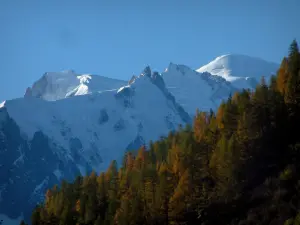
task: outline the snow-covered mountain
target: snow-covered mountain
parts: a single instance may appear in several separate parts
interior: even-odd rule
[[[242,88],[253,87],[262,75],[270,74],[276,71],[277,65],[248,57],[234,55],[220,56],[212,62],[196,71],[186,66],[171,63],[165,71],[161,74],[154,72],[147,66],[139,77],[133,76],[128,82],[94,75],[77,74],[73,71],[69,71],[46,73],[27,90],[23,98],[6,101],[0,105],[0,220],[11,221],[22,216],[28,217],[32,209],[38,201],[43,199],[45,190],[57,183],[62,179],[72,180],[76,175],[88,173],[92,170],[104,170],[113,159],[120,161],[125,151],[129,149],[136,149],[152,140],[156,140],[182,124],[190,123],[197,108],[206,111],[212,109],[216,109],[222,100],[227,99],[230,94]]]
[[[209,63],[203,66],[195,71],[202,72],[208,72],[213,75],[217,75],[222,77],[229,82],[234,86],[239,89],[244,88],[254,88],[260,80],[263,75],[268,83],[271,75],[275,74],[278,68],[279,68],[279,64],[269,62],[259,58],[244,55],[236,54],[226,54],[218,57]]]
[[[194,115],[197,108],[203,111],[208,111],[211,109],[215,110],[221,102],[223,100],[227,99],[230,94],[237,90],[228,82],[223,78],[219,76],[213,76],[206,72],[201,73],[191,69],[187,66],[170,63],[169,67],[161,74],[166,84],[167,89],[175,96],[176,100],[190,115]]]
[[[126,84],[127,82],[122,80],[114,79],[96,75],[84,74],[77,74],[72,70],[67,70],[60,72],[53,72],[45,73],[42,78],[37,81],[30,87],[26,89],[25,97],[36,97],[41,98],[48,101],[53,101],[61,99],[68,97],[87,94],[92,93],[96,91],[99,92],[118,88]]]
[[[88,173],[93,169],[97,171],[106,169],[111,160],[116,159],[120,162],[126,149],[136,149],[144,144],[148,144],[150,140],[157,140],[160,136],[165,135],[179,126],[191,122],[191,118],[175,100],[165,87],[162,77],[157,73],[151,73],[150,68],[147,67],[141,75],[132,79],[129,85],[124,86],[116,90],[111,90],[73,97],[55,101],[46,101],[40,98],[30,97],[16,99],[4,102],[1,106],[0,113],[0,214],[13,218],[19,218],[22,211],[27,217],[36,202],[43,198],[46,189],[59,182],[60,178],[73,179],[75,175]]]

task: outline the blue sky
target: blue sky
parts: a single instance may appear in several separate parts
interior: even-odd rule
[[[138,74],[148,64],[154,69],[161,71],[167,67],[170,62],[188,65],[193,68],[197,68],[207,63],[219,55],[230,53],[237,53],[255,56],[271,61],[280,62],[283,56],[287,54],[288,47],[293,38],[300,40],[300,33],[299,26],[300,16],[299,12],[300,0],[169,0],[50,0],[0,0],[0,100],[8,99],[23,96],[25,89],[41,76],[45,72],[72,69],[80,73],[92,73],[115,78],[128,79],[134,74]]]

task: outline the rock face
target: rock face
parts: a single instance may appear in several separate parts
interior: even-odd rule
[[[0,113],[5,119],[1,121],[0,158],[0,178],[0,191],[1,195],[0,204],[0,212],[10,218],[19,218],[22,214],[29,219],[30,212],[37,202],[43,200],[46,189],[51,186],[58,183],[63,177],[71,181],[76,175],[80,174],[80,168],[77,163],[84,166],[86,171],[91,171],[92,169],[80,155],[80,150],[71,138],[69,149],[65,149],[57,144],[41,131],[36,131],[31,138],[26,138],[19,126],[16,123],[8,114],[6,108],[2,108]],[[68,151],[72,152],[73,160],[63,157],[63,154]]]

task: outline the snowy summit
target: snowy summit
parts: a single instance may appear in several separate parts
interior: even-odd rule
[[[39,80],[35,82],[31,88],[27,88],[25,95],[25,97],[31,96],[41,98],[48,101],[53,101],[73,96],[89,94],[93,92],[99,92],[107,90],[116,89],[123,85],[127,83],[126,81],[95,75],[87,74],[77,74],[72,70],[68,70],[60,72],[49,72],[44,74]]]
[[[238,54],[226,54],[228,55],[223,55],[216,58],[212,61],[196,70],[196,71],[201,72],[208,72],[213,75],[217,75],[222,77],[228,81],[234,86],[239,89],[244,88],[253,88],[260,80],[263,75],[266,79],[267,82],[271,75],[275,74],[278,68],[279,68],[279,64],[273,63],[274,62],[269,62],[259,58]]]

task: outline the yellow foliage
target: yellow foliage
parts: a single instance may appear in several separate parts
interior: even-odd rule
[[[76,207],[75,208],[77,212],[80,212],[81,208],[80,207],[80,201],[79,198],[76,202]]]
[[[288,70],[288,63],[286,58],[284,58],[278,71],[277,76],[277,87],[280,93],[284,94],[286,92],[288,77],[289,77]]]
[[[181,177],[177,186],[172,197],[170,199],[169,203],[172,210],[172,214],[176,215],[177,214],[181,213],[186,208],[190,193],[191,193],[191,184],[190,173],[188,169],[187,168]]]
[[[207,115],[205,112],[201,112],[197,114],[194,121],[194,136],[198,143],[199,142],[202,140],[202,139],[204,135],[205,129],[206,129],[208,120]]]
[[[225,110],[225,106],[226,106],[223,102],[218,109],[216,116],[217,124],[219,129],[223,129],[224,127],[223,119]]]

